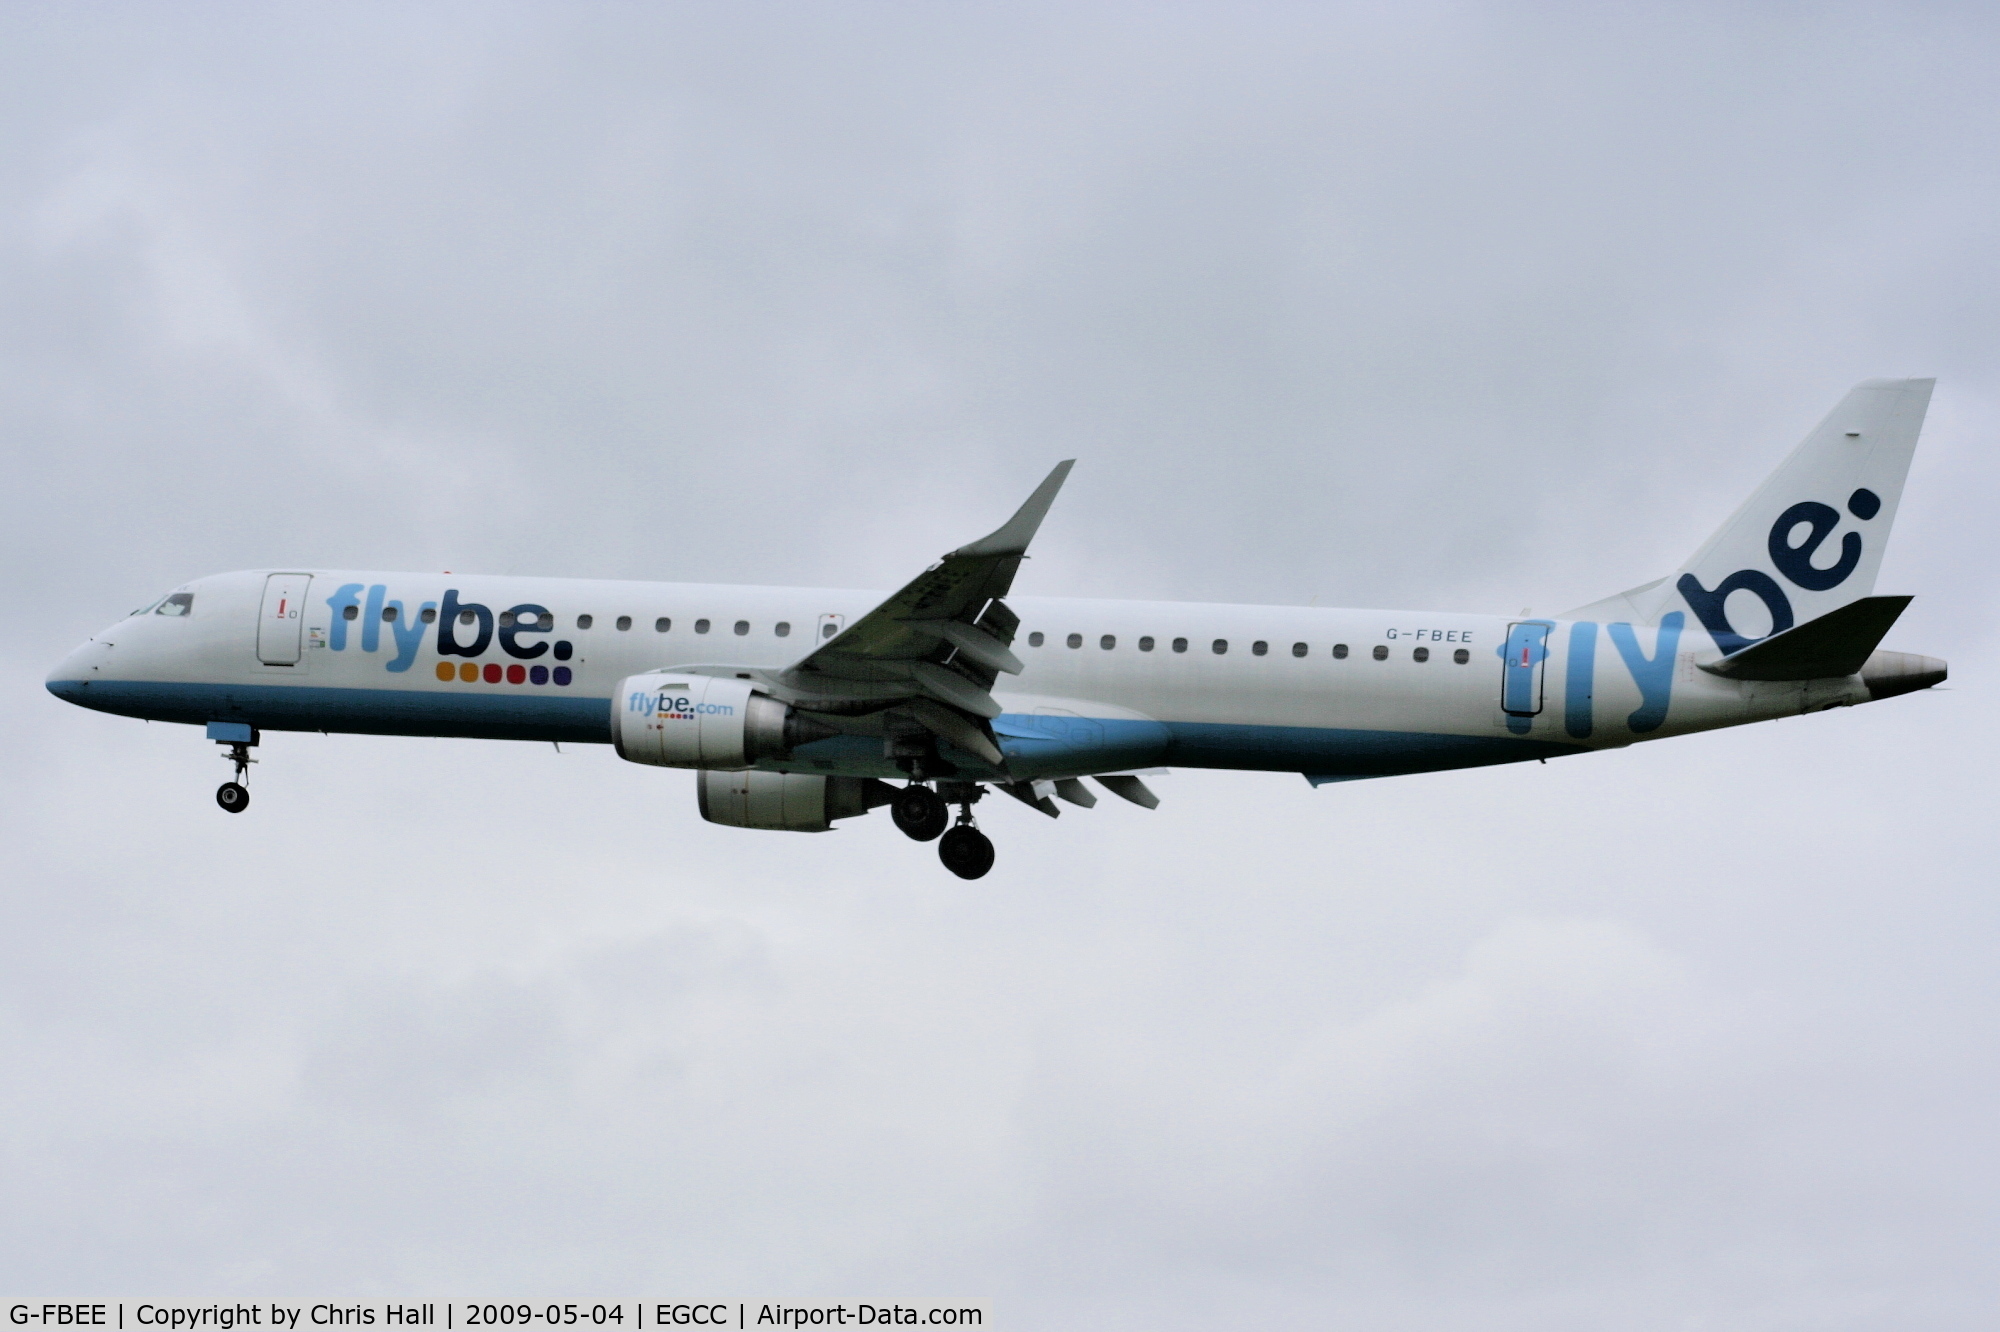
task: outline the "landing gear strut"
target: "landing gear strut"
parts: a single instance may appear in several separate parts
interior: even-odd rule
[[[239,813],[248,807],[250,795],[247,789],[248,767],[257,761],[249,756],[249,748],[259,743],[258,731],[247,725],[228,723],[211,723],[208,728],[208,738],[227,745],[228,751],[224,756],[234,765],[234,779],[219,786],[216,795],[217,804],[226,812]]]
[[[248,766],[255,761],[249,757],[247,744],[238,743],[230,745],[230,751],[225,757],[231,760],[235,766],[235,779],[221,785],[216,792],[216,799],[219,806],[227,812],[238,813],[247,808],[250,798],[246,783]]]
[[[959,877],[970,880],[984,876],[994,864],[995,852],[992,843],[977,827],[971,812],[971,805],[983,795],[983,790],[975,783],[943,783],[940,804],[947,800],[958,805],[959,811],[955,825],[943,834],[939,842],[939,858],[946,868]]]

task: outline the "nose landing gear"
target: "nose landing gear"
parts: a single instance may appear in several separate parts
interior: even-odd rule
[[[215,799],[225,812],[239,813],[248,807],[250,795],[247,789],[248,767],[257,761],[249,756],[249,749],[259,743],[259,732],[245,723],[209,723],[207,730],[208,738],[229,748],[223,756],[234,765],[234,779],[219,786]]]

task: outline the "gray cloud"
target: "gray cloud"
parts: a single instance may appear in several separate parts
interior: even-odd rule
[[[1983,10],[1490,7],[591,7],[12,9],[0,25],[0,407],[8,466],[0,544],[21,601],[5,645],[7,887],[0,910],[0,1266],[17,1287],[225,1295],[325,1290],[591,1296],[679,1290],[990,1298],[1011,1326],[1136,1327],[1345,1322],[1376,1327],[1982,1327],[1994,1298],[1990,766],[1983,761],[1995,494],[1994,23]],[[877,819],[827,838],[753,836],[700,823],[685,779],[586,754],[457,741],[272,736],[250,816],[223,820],[208,799],[223,771],[194,734],[66,709],[40,690],[44,670],[82,636],[186,577],[283,562],[885,587],[1000,518],[1057,457],[1082,459],[1021,583],[1050,594],[1557,611],[1673,568],[1855,379],[1932,372],[1941,382],[1882,587],[1922,594],[1891,644],[1954,658],[1954,691],[1559,764],[1307,789],[1297,778],[1176,772],[1161,811],[990,812],[1001,868],[967,887]]]

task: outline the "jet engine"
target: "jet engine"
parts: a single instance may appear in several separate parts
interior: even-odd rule
[[[872,779],[751,771],[702,771],[697,774],[697,795],[702,818],[717,824],[755,829],[821,832],[829,830],[833,820],[861,815],[893,799],[897,789],[884,782]]]
[[[798,713],[788,705],[756,690],[751,681],[669,671],[656,671],[624,679],[612,701],[611,730],[615,748],[622,759],[651,765],[709,769],[742,769],[764,759],[785,757],[797,746],[838,732]]]

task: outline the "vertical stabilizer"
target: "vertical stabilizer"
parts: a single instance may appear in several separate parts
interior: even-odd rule
[[[1669,577],[1566,614],[1563,618],[1655,622],[1666,612],[1685,609],[1725,654],[1871,595],[1935,380],[1881,380],[1857,384],[1748,500],[1677,572]]]

